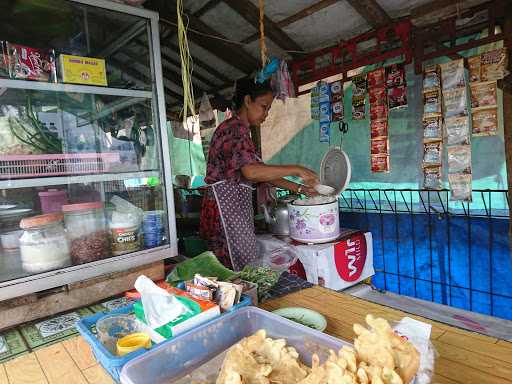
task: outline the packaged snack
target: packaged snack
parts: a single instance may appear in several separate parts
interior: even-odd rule
[[[322,103],[326,103],[331,101],[330,94],[330,86],[327,82],[321,81],[318,83],[319,97],[319,102]]]
[[[199,274],[194,274],[193,285],[205,287],[213,291],[214,293],[218,288],[218,283],[208,278],[204,277]]]
[[[441,81],[440,77],[439,68],[437,65],[430,65],[425,68],[423,82],[423,90],[426,91],[434,89],[439,89],[441,86]]]
[[[464,69],[464,59],[457,59],[444,64],[440,64],[441,72],[442,86],[443,90],[449,90],[465,86]]]
[[[437,142],[423,142],[424,150],[423,163],[425,166],[434,165],[441,165],[442,159],[442,142],[441,141]]]
[[[388,122],[385,118],[384,120],[372,120],[370,124],[371,128],[371,139],[388,137]]]
[[[214,293],[208,288],[203,286],[195,285],[191,282],[186,282],[186,291],[192,296],[199,299],[208,301],[212,301],[214,296]]]
[[[331,102],[335,102],[342,101],[343,99],[343,83],[340,81],[336,81],[330,84],[330,88]]]
[[[385,68],[386,74],[386,87],[391,88],[400,86],[405,85],[405,70],[403,64],[393,64]]]
[[[501,48],[495,50],[484,53],[481,56],[481,81],[488,81],[499,80],[505,78],[508,74],[507,68],[508,62],[507,48]]]
[[[407,105],[407,87],[404,85],[388,89],[388,93],[387,96],[389,109],[396,109],[408,106]]]
[[[385,87],[385,70],[384,68],[380,68],[370,72],[369,71],[367,75],[368,85],[369,88],[381,87]]]
[[[475,56],[470,57],[466,60],[468,61],[469,75],[469,81],[472,82],[480,82],[481,80],[481,58],[480,54]]]
[[[469,119],[466,115],[462,117],[453,117],[445,119],[445,125],[447,141],[448,145],[470,145],[470,136]]]
[[[367,89],[366,75],[363,74],[352,77],[352,94],[353,98],[357,98],[362,97],[366,95]]]
[[[471,145],[459,145],[457,146],[452,146],[448,147],[448,170],[449,174],[471,174]]]
[[[376,88],[370,88],[369,90],[369,94],[370,108],[373,108],[374,106],[387,105],[387,100],[386,89],[383,87],[378,87]]]
[[[385,155],[389,154],[389,141],[387,137],[385,138],[371,139],[371,155]]]
[[[441,98],[440,90],[432,90],[424,94],[424,117],[438,117],[442,115]]]
[[[330,102],[321,102],[319,106],[320,114],[320,115],[319,119],[321,123],[327,123],[331,121],[332,121],[331,114],[331,106]]]
[[[365,96],[360,96],[362,97],[354,98],[352,100],[352,119],[355,120],[364,120],[366,116],[365,109]]]
[[[427,118],[423,120],[423,129],[424,135],[423,133],[424,140],[431,141],[437,141],[442,140],[442,124],[440,118]]]
[[[444,91],[443,93],[444,105],[444,110],[445,118],[456,116],[463,116],[468,114],[467,103],[467,99],[466,88],[462,87]]]
[[[331,107],[332,109],[332,121],[339,121],[343,120],[344,116],[344,109],[343,100],[332,103]]]
[[[329,143],[330,141],[330,123],[320,123],[320,138],[319,138],[321,143]]]
[[[483,108],[479,108],[472,111],[472,129],[473,135],[478,136],[487,136],[496,135],[498,126],[498,111],[497,107],[485,107]]]
[[[221,285],[219,288],[216,299],[217,304],[218,304],[223,312],[230,309],[234,305],[236,298],[237,294],[237,290],[231,285]]]
[[[435,166],[431,167],[423,167],[423,185],[425,189],[430,189],[437,190],[442,189],[442,174],[441,170],[442,170],[441,166]]]
[[[316,86],[312,88],[310,93],[311,101],[311,119],[315,120],[319,120],[320,118],[320,113],[319,104],[320,106],[319,97],[319,90],[317,84]]]
[[[56,75],[55,54],[54,50],[43,50],[7,42],[6,45],[9,58],[9,71],[10,77],[14,79],[31,80],[49,82],[56,82]]]
[[[388,109],[386,105],[381,105],[377,106],[371,106],[370,111],[370,119],[373,120],[378,120],[387,119],[388,115]]]
[[[472,201],[472,178],[471,174],[454,174],[448,176],[450,187],[450,199],[453,201]]]
[[[471,104],[472,108],[484,107],[487,106],[497,106],[497,81],[489,81],[487,82],[482,82],[474,83],[470,84],[471,94]]]
[[[0,77],[8,77],[9,75],[9,68],[8,64],[9,62],[6,43],[5,41],[0,41],[0,48],[1,50],[0,55],[1,53],[0,60]]]
[[[376,156],[371,156],[371,171],[374,173],[382,173],[389,172],[390,170],[389,156],[385,155],[378,155]]]

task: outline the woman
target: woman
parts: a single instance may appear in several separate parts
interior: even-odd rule
[[[313,187],[318,183],[318,177],[313,171],[298,165],[265,165],[258,155],[250,135],[250,127],[260,125],[266,118],[273,100],[272,90],[269,83],[256,83],[251,79],[238,80],[233,101],[234,116],[218,126],[211,140],[205,181],[209,186],[203,204],[201,215],[201,235],[208,240],[209,248],[224,265],[237,271],[241,270],[244,266],[257,258],[257,251],[252,200],[253,183],[266,183],[295,192],[310,195],[315,194]],[[301,178],[304,184],[297,184],[282,178],[287,176],[295,176]]]

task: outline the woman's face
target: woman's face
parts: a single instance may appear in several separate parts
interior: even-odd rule
[[[273,100],[273,96],[271,92],[266,93],[266,94],[258,96],[253,100],[248,94],[245,98],[245,105],[247,109],[247,115],[250,125],[254,126],[258,126],[262,124],[265,120],[267,116]]]

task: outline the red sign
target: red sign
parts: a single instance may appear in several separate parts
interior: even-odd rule
[[[336,268],[339,275],[342,279],[348,282],[352,282],[359,279],[365,266],[367,251],[366,239],[363,232],[352,236],[345,241],[338,243],[334,246],[334,255]]]

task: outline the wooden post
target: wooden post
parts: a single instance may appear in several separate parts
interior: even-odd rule
[[[512,253],[512,75],[509,74],[503,83],[503,100],[504,122],[504,135],[507,173],[508,193],[509,217],[509,239],[510,249]],[[505,7],[505,18],[504,33],[506,38],[505,43],[508,49],[509,58],[512,51],[512,2],[508,1]],[[509,59],[508,69],[512,74],[512,60]]]

